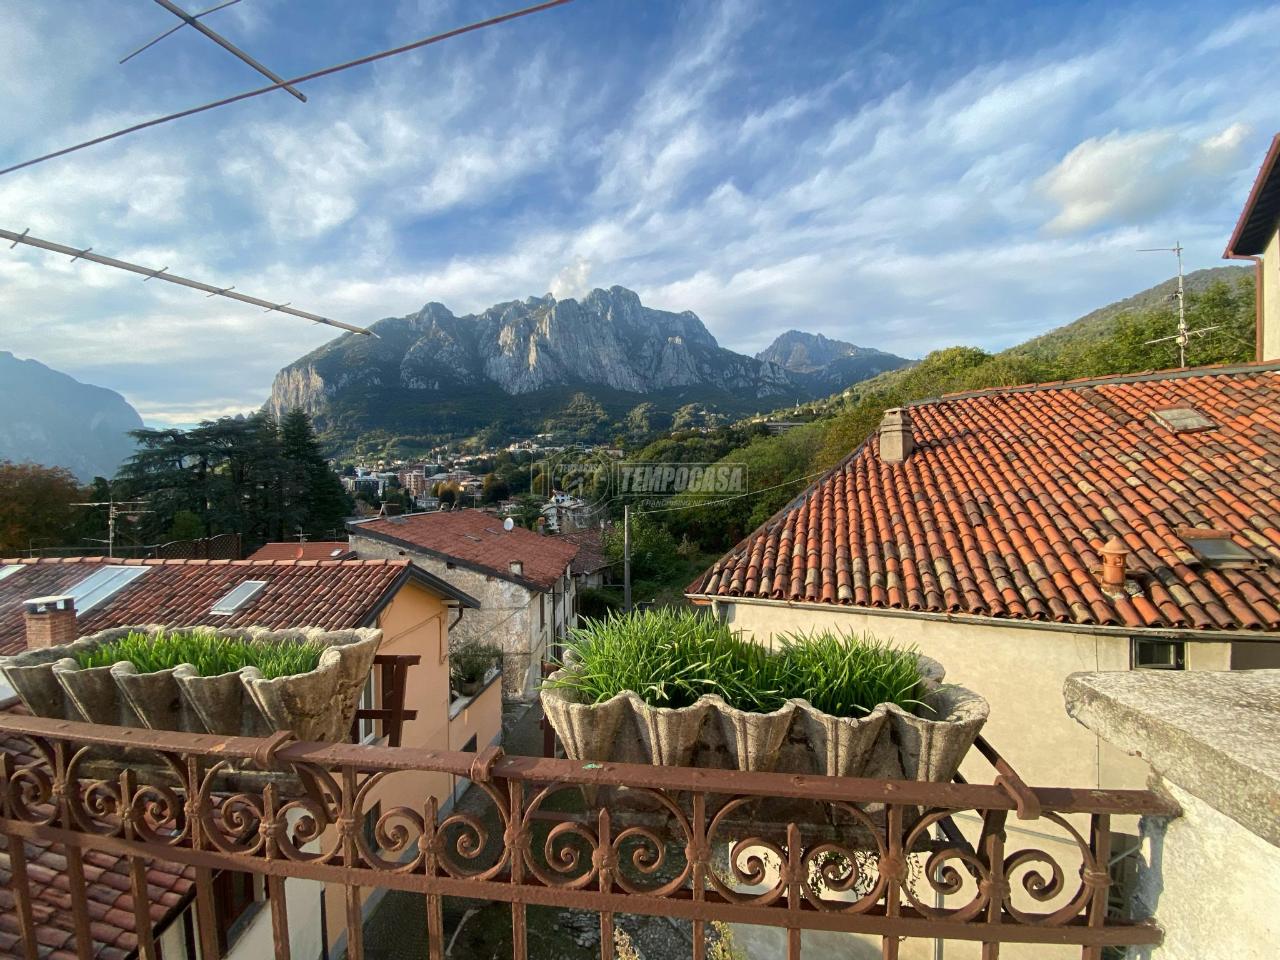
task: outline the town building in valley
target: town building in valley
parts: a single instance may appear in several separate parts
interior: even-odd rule
[[[406,559],[480,600],[480,609],[468,613],[451,637],[453,643],[475,640],[500,646],[504,650],[503,693],[510,698],[523,698],[535,695],[543,661],[576,620],[576,588],[570,565],[580,548],[575,544],[553,537],[540,535],[518,526],[508,531],[500,518],[480,510],[455,510],[349,522],[350,544],[359,557]]]
[[[501,739],[501,687],[496,681],[466,701],[450,696],[449,631],[479,604],[472,596],[405,560],[144,561],[73,558],[0,561],[0,655],[62,643],[108,628],[141,625],[344,629],[375,626],[384,632],[379,654],[418,659],[401,675],[404,714],[395,735],[385,720],[357,720],[359,742],[436,750],[478,750]],[[85,860],[90,926],[102,960],[132,956],[138,945],[136,918],[129,896],[129,861],[118,855],[95,850]],[[224,957],[246,960],[272,955],[270,911],[261,909],[266,885],[249,875],[225,870],[216,884],[217,938]],[[146,873],[153,933],[166,960],[198,957],[192,869],[156,862]],[[65,878],[66,860],[57,846],[26,843],[27,878],[49,878],[35,891],[40,943],[58,955],[74,953],[75,927],[55,878]],[[292,878],[285,884],[291,917],[308,936],[309,956],[334,955],[345,930],[343,889]],[[468,782],[448,774],[427,772],[389,782],[376,797],[378,804],[421,806],[430,797],[447,810]],[[387,674],[376,664],[361,706],[386,710],[400,695],[384,682]],[[0,856],[0,911],[13,916],[12,857],[7,849]],[[28,740],[4,739],[0,748],[17,758],[29,757],[34,747]],[[18,940],[13,931],[0,927],[0,955],[9,956]],[[12,710],[11,691],[0,692]],[[68,597],[71,602],[31,602]]]

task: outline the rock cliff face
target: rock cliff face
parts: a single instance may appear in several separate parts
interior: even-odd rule
[[[127,432],[144,427],[136,410],[116,391],[80,382],[35,360],[23,360],[0,350],[0,433],[0,458],[66,467],[84,482],[98,475],[112,477],[123,461],[134,452],[135,444]]]
[[[440,303],[430,303],[414,315],[381,320],[371,326],[378,339],[345,334],[292,364],[276,376],[268,406],[277,416],[296,406],[307,410],[326,433],[343,435],[390,425],[377,404],[409,405],[431,416],[430,400],[452,401],[460,397],[481,398],[498,421],[511,420],[521,404],[501,403],[501,398],[546,398],[568,388],[605,399],[631,394],[630,405],[641,401],[636,395],[668,394],[681,401],[733,402],[744,408],[767,408],[806,394],[808,390],[777,364],[747,357],[721,347],[693,312],[673,313],[644,307],[634,292],[618,286],[595,290],[580,300],[538,297],[498,304],[477,315],[456,316]],[[476,423],[458,424],[461,429],[472,429]]]

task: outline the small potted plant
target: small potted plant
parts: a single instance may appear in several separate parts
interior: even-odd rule
[[[987,702],[969,690],[941,683],[944,669],[934,660],[870,637],[855,637],[827,631],[776,636],[773,650],[743,638],[726,625],[697,612],[660,610],[589,621],[571,634],[562,666],[545,681],[541,694],[544,710],[571,759],[729,768],[807,774],[941,781],[950,780],[988,716]]]
[[[138,626],[104,631],[68,644],[0,658],[0,669],[31,714],[103,724],[226,735],[262,736],[280,730],[291,730],[300,740],[339,741],[346,739],[381,640],[381,630],[367,629],[337,631],[189,628]]]
[[[461,697],[471,697],[477,694],[496,671],[497,667],[501,662],[502,651],[499,647],[474,641],[468,641],[458,645],[450,654],[451,684],[454,691]]]

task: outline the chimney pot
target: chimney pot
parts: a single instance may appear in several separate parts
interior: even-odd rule
[[[906,461],[915,448],[910,413],[906,408],[892,408],[886,410],[879,428],[879,453],[881,461],[885,463],[901,463]]]
[[[73,597],[69,595],[53,595],[26,600],[23,605],[28,649],[43,649],[73,642],[78,636],[77,619]]]
[[[1101,576],[1103,592],[1112,597],[1125,595],[1125,584],[1127,575],[1126,562],[1129,551],[1124,542],[1118,537],[1113,537],[1101,548],[1102,562]]]
[[[509,563],[509,569],[512,574],[519,576],[523,575],[523,562],[519,560],[511,560]]]

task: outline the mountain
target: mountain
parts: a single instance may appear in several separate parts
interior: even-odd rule
[[[119,394],[106,388],[86,384],[33,360],[20,360],[10,352],[0,351],[0,407],[5,411],[0,420],[0,458],[66,467],[84,482],[98,475],[112,477],[123,460],[134,452],[134,444],[127,432],[144,427],[138,412]]]
[[[1142,311],[1160,307],[1176,309],[1177,279],[1172,278],[1127,298],[1117,301],[1093,311],[1076,320],[1006,350],[1002,355],[1009,357],[1044,357],[1051,356],[1072,345],[1105,337],[1112,331],[1120,317]],[[1189,301],[1206,291],[1216,283],[1224,282],[1235,288],[1241,279],[1246,279],[1254,275],[1252,267],[1236,266],[1223,266],[1194,271],[1184,276],[1184,287]]]
[[[962,390],[1166,368],[1178,362],[1174,346],[1148,342],[1176,331],[1176,277],[1095,310],[1070,322],[994,354],[972,347],[953,347],[933,352],[918,363],[863,379],[804,406],[806,415],[819,418],[841,414],[864,400],[890,396],[900,403]],[[1252,359],[1254,311],[1253,269],[1248,267],[1228,266],[1198,270],[1184,276],[1188,324],[1191,329],[1216,327],[1204,337],[1193,339],[1188,351],[1188,365],[1233,362]],[[793,419],[796,411],[791,406],[779,406],[766,419]]]
[[[839,389],[861,380],[908,365],[910,360],[872,348],[862,347],[843,341],[830,339],[821,334],[811,334],[796,330],[790,330],[777,337],[769,347],[755,355],[757,360],[777,364],[812,386],[815,391],[827,391]]]
[[[346,448],[364,435],[403,439],[407,445],[424,445],[488,431],[492,438],[553,428],[565,408],[601,409],[600,437],[643,401],[652,412],[669,416],[692,404],[735,416],[809,398],[829,391],[771,361],[751,358],[721,347],[693,312],[674,313],[645,307],[635,292],[616,286],[592,291],[580,300],[543,296],[498,304],[478,314],[456,316],[441,303],[429,303],[416,313],[373,323],[374,338],[347,333],[281,370],[275,378],[267,408],[278,415],[296,406],[308,411],[330,446]]]

